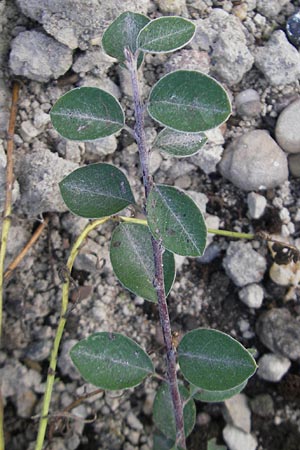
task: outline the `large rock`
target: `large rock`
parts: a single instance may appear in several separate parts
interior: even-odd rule
[[[17,177],[20,184],[21,197],[20,206],[23,212],[30,217],[34,217],[45,212],[63,212],[68,210],[62,199],[59,189],[59,182],[67,175],[79,166],[75,163],[63,159],[46,148],[40,150],[36,150],[26,155],[19,163],[17,169]]]
[[[262,343],[269,349],[276,354],[281,355],[292,360],[296,360],[300,358],[300,323],[294,318],[286,308],[273,308],[260,316],[257,322],[256,331]]]
[[[243,135],[239,138],[233,141],[231,145],[224,152],[221,163],[219,165],[219,170],[224,177],[230,180],[233,184],[242,189],[248,191],[273,188],[280,185],[288,179],[288,168],[286,155],[265,130],[254,130]]]
[[[9,59],[9,65],[14,75],[20,76],[24,76],[32,80],[43,82],[47,82],[51,79],[56,79],[67,71],[71,67],[72,61],[72,51],[66,46],[61,44],[51,37],[37,31],[33,30],[19,33],[12,42],[11,47],[11,51]]]
[[[250,70],[254,62],[254,58],[248,49],[245,34],[245,29],[237,17],[230,15],[222,9],[214,8],[207,19],[197,21],[197,30],[195,38],[191,45],[196,46],[203,50],[209,51],[211,58],[211,71],[223,81],[229,85],[233,85],[239,82],[243,78],[244,74]]]
[[[277,143],[286,151],[290,153],[300,153],[300,126],[299,128],[300,120],[300,98],[286,107],[281,113],[277,121],[275,131]]]
[[[276,30],[271,36],[266,45],[258,49],[255,56],[255,65],[261,70],[268,81],[273,85],[286,85],[297,81],[300,76],[300,55],[296,48],[288,41],[284,32],[280,30]]]
[[[129,10],[142,13],[146,13],[150,2],[149,0],[122,0],[122,2],[115,0],[110,1],[100,0],[17,0],[16,2],[23,14],[42,24],[47,33],[53,36],[58,41],[72,49],[79,47],[84,50],[95,40],[98,42],[109,22],[113,21],[120,13]]]

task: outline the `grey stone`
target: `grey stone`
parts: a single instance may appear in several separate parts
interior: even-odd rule
[[[165,65],[166,72],[170,72],[184,68],[188,70],[197,70],[202,72],[208,74],[210,69],[210,57],[206,51],[201,51],[197,49],[183,49],[179,51],[172,54],[171,55]]]
[[[62,139],[57,145],[57,150],[60,155],[65,159],[76,163],[80,163],[81,159],[81,155],[85,152],[85,144],[74,141],[70,141],[65,139]]]
[[[253,249],[250,243],[245,243],[241,241],[231,242],[228,247],[225,257],[223,261],[223,265],[227,274],[237,286],[241,287],[251,283],[256,283],[262,280],[266,269],[266,262],[264,257],[263,257]]]
[[[275,18],[280,12],[284,5],[288,3],[290,1],[288,0],[275,0],[277,1],[271,0],[257,0],[257,2],[256,9],[262,14],[266,17],[271,18]]]
[[[254,283],[246,286],[240,290],[238,295],[239,295],[240,300],[250,308],[260,308],[262,304],[263,300],[264,294],[263,288],[259,285]]]
[[[258,444],[256,438],[252,434],[246,433],[238,428],[231,425],[227,425],[223,430],[223,437],[230,450],[256,450]]]
[[[274,382],[279,382],[289,369],[291,365],[291,363],[289,359],[285,357],[274,354],[265,354],[259,359],[258,364],[258,369],[257,373],[258,377],[267,381]]]
[[[192,43],[193,47],[198,46],[203,50],[211,52],[211,71],[229,85],[233,85],[241,81],[245,73],[250,70],[255,60],[247,47],[245,33],[245,29],[237,17],[230,15],[222,9],[214,8],[207,19],[197,21],[197,30],[195,38]]]
[[[21,123],[20,130],[20,134],[24,141],[26,142],[30,142],[36,137],[39,135],[39,130],[36,129],[30,120],[26,120]]]
[[[58,358],[58,362],[57,364],[62,374],[70,377],[71,379],[76,380],[80,380],[82,379],[80,374],[76,369],[73,363],[69,354],[69,353],[71,349],[78,341],[74,339],[66,339],[63,343],[61,348],[61,352]]]
[[[91,239],[87,238],[84,245],[81,249],[74,263],[74,268],[88,272],[95,273],[99,272],[98,262],[100,258],[105,258],[105,260],[109,261],[109,256],[107,251],[100,245]]]
[[[185,16],[189,15],[188,14],[186,4],[186,0],[157,0],[157,4],[161,12],[166,15],[171,14]]]
[[[7,162],[6,154],[3,147],[2,143],[0,141],[0,184],[0,213],[3,211],[5,199],[5,190],[6,170],[6,160]],[[12,204],[13,204],[18,200],[19,196],[19,185],[17,181],[14,181],[13,187],[12,198]],[[8,246],[11,240],[10,238],[8,244]],[[0,230],[1,228],[1,222],[0,224]]]
[[[281,113],[277,121],[275,131],[276,139],[281,148],[286,151],[290,153],[300,153],[300,129],[299,125],[300,121],[300,98],[287,106]]]
[[[224,401],[224,415],[226,422],[242,430],[247,433],[250,433],[251,427],[251,413],[250,409],[248,405],[248,400],[245,394],[238,394]]]
[[[29,79],[41,82],[47,82],[52,79],[56,79],[67,71],[70,67],[72,63],[72,51],[66,46],[61,44],[51,37],[37,31],[33,30],[19,33],[15,39],[13,39],[11,46],[11,51],[9,59],[9,65],[14,75],[27,77]]]
[[[250,400],[250,406],[253,413],[262,417],[267,417],[265,418],[273,417],[274,415],[274,403],[272,398],[271,395],[267,394],[260,394]]]
[[[280,30],[276,30],[271,36],[265,46],[257,49],[255,57],[255,64],[262,72],[271,85],[286,85],[297,81],[300,76],[300,55],[296,48],[288,41],[284,32]]]
[[[34,127],[38,129],[39,130],[43,131],[46,126],[50,123],[50,114],[45,113],[43,110],[39,109],[37,109],[36,111],[35,109],[33,123]]]
[[[128,424],[132,429],[141,431],[142,429],[143,431],[143,426],[141,422],[139,420],[134,414],[133,412],[129,412],[129,413],[127,416],[126,420]]]
[[[274,308],[262,314],[259,318],[256,325],[256,331],[262,343],[270,350],[275,353],[290,359],[293,360],[300,358],[300,323],[294,318],[286,308]]]
[[[116,151],[118,143],[116,137],[113,135],[102,139],[96,140],[92,142],[87,142],[85,145],[85,156],[89,161],[94,162],[101,160],[103,157],[113,153]]]
[[[37,397],[33,391],[29,390],[24,392],[23,392],[18,396],[16,400],[18,415],[20,417],[26,418],[30,418],[31,417],[34,411],[34,407],[37,402]]]
[[[67,207],[63,201],[59,189],[59,182],[67,175],[79,166],[71,161],[66,161],[46,148],[42,148],[26,155],[18,161],[17,173],[17,177],[19,181],[21,194],[20,207],[24,213],[30,217],[34,217],[47,211],[60,212],[67,211]]]
[[[260,97],[257,91],[253,89],[247,89],[242,91],[235,97],[235,101],[237,112],[240,116],[251,117],[256,117],[260,115],[261,109]]]
[[[16,360],[7,359],[4,367],[0,369],[0,378],[2,382],[2,394],[4,399],[10,397],[14,396],[18,396],[30,390],[34,390],[38,389],[41,383],[41,374],[36,371],[28,368]]]
[[[0,137],[5,137],[8,126],[9,118],[9,113],[11,96],[10,92],[8,88],[8,83],[6,83],[4,79],[0,78]]]
[[[223,149],[222,145],[215,145],[210,143],[206,143],[205,145],[196,155],[192,156],[191,161],[202,170],[207,174],[213,173],[217,171],[217,166],[220,162],[222,157]]]
[[[23,14],[42,24],[47,33],[55,37],[56,40],[72,49],[79,47],[84,50],[94,41],[96,37],[101,36],[106,28],[108,23],[112,21],[122,12],[129,10],[142,13],[146,13],[149,5],[149,0],[122,0],[122,2],[115,0],[107,2],[100,0],[67,0],[63,1],[59,0],[17,0],[16,2]]]
[[[267,203],[267,201],[265,197],[261,195],[254,192],[250,192],[247,197],[247,201],[250,217],[254,219],[258,219],[264,214]]]
[[[255,130],[246,133],[232,142],[224,151],[221,163],[219,165],[219,170],[224,177],[230,180],[233,184],[242,189],[248,191],[273,188],[282,184],[288,179],[288,173],[287,158],[285,154],[277,144],[265,130]]]
[[[73,64],[72,68],[76,73],[80,73],[84,74],[90,72],[97,73],[98,75],[102,75],[106,74],[109,69],[115,61],[115,59],[109,56],[101,49],[97,48],[97,49],[88,50],[83,54],[79,55],[75,62]]]
[[[288,159],[289,169],[291,174],[296,177],[300,177],[300,153],[296,154],[289,155]]]

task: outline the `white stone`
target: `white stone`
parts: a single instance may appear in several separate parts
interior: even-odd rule
[[[247,197],[247,201],[250,217],[254,219],[258,219],[264,214],[267,203],[267,201],[265,197],[261,195],[254,192],[250,192]]]
[[[254,283],[246,286],[240,290],[238,294],[241,301],[245,304],[250,308],[260,308],[262,304],[263,300],[264,294],[263,288],[259,285]]]
[[[290,153],[300,153],[300,129],[299,125],[300,121],[300,98],[286,107],[281,113],[277,121],[275,131],[276,139],[281,148],[286,151]]]
[[[258,377],[267,381],[273,382],[277,382],[281,380],[284,375],[286,374],[290,367],[291,363],[289,359],[285,357],[270,353],[271,354],[266,354],[261,357],[258,362],[258,369],[257,373]]]
[[[247,433],[250,433],[251,427],[251,413],[250,409],[248,405],[248,400],[245,394],[238,394],[224,401],[224,407],[225,405],[224,414],[226,422],[242,430]]]
[[[25,121],[21,122],[20,133],[25,142],[31,142],[35,137],[39,135],[39,130],[36,129],[30,120]]]
[[[223,430],[223,437],[230,450],[256,450],[258,444],[256,438],[252,434],[246,433],[238,428],[231,425],[227,425]]]

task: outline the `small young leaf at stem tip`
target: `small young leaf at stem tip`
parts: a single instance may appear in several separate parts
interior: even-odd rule
[[[54,105],[50,113],[51,120],[54,127],[62,136],[68,139],[78,141],[91,141],[112,135],[122,129],[125,123],[124,113],[121,106],[116,98],[107,92],[94,87],[80,87],[72,90],[60,97]]]
[[[137,39],[137,47],[144,52],[157,53],[165,53],[180,49],[181,48],[191,41],[195,33],[195,26],[190,20],[175,16],[170,16],[168,17],[161,17],[153,20],[144,27],[140,32]]]
[[[151,302],[157,302],[157,293],[154,285],[155,273],[153,252],[151,240],[151,235],[147,226],[139,224],[129,223],[120,223],[113,232],[110,248],[110,256],[113,269],[116,276],[125,288]],[[163,263],[165,287],[166,295],[168,295],[173,283],[175,276],[175,266],[174,255],[166,250],[163,255]]]
[[[170,73],[161,78],[154,86],[150,94],[148,106],[148,112],[153,119],[170,128],[180,131],[194,133],[208,130],[216,127],[225,122],[231,113],[231,105],[227,94],[223,87],[216,81],[207,75],[196,71],[186,70],[179,70]]]
[[[121,63],[125,63],[124,49],[127,48],[134,54],[137,49],[136,43],[137,37],[140,31],[150,20],[149,18],[141,14],[130,12],[129,11],[123,13],[114,21],[111,24],[103,34],[102,43],[104,49],[107,54],[117,59]],[[138,60],[138,68],[143,61],[143,53],[140,53]]]
[[[168,383],[163,383],[158,390],[154,401],[153,410],[153,419],[156,426],[167,438],[176,440],[176,430],[175,419],[171,395]],[[194,401],[191,399],[185,404],[183,412],[184,420],[184,428],[186,438],[191,433],[195,425],[196,413],[196,409]],[[179,385],[180,394],[183,400],[187,400],[189,397],[189,392],[183,385]]]
[[[191,386],[191,394],[195,400],[196,400],[209,403],[222,402],[225,400],[230,398],[239,393],[243,390],[247,383],[247,380],[242,383],[234,388],[222,391],[209,391],[202,389],[200,389],[194,386]]]
[[[131,339],[118,333],[103,332],[93,334],[87,338],[80,341],[71,349],[70,354],[72,360],[82,377],[88,382],[102,389],[113,390],[125,389],[136,386],[141,383],[143,379],[154,372],[153,364],[150,358],[140,346]]]
[[[186,334],[182,339],[178,347],[178,357],[180,368],[185,378],[191,383],[200,388],[210,391],[224,391],[238,386],[249,379],[255,372],[257,367],[255,361],[248,351],[236,340],[222,332],[215,330],[202,328],[194,330]]]
[[[111,165],[103,163],[98,163],[83,167],[75,170],[61,181],[59,185],[63,199],[70,211],[79,216],[87,218],[99,218],[115,214],[131,204],[135,203],[134,198],[128,180],[121,170]]]
[[[147,205],[147,214],[148,224],[151,232],[156,239],[161,239],[163,246],[172,252],[185,256],[202,256],[206,245],[207,231],[205,222],[202,213],[192,199],[182,191],[175,187],[163,185],[155,185],[148,196]]]
[[[204,133],[190,133],[180,132],[173,130],[169,128],[164,128],[158,135],[154,143],[154,146],[163,152],[175,157],[188,157],[193,155],[197,153],[204,145],[207,141],[207,138]]]

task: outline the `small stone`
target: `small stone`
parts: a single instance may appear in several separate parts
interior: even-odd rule
[[[162,13],[167,15],[170,14],[185,16],[187,15],[186,0],[157,0],[157,3],[158,7]]]
[[[300,11],[298,11],[298,12],[289,17],[287,21],[286,28],[288,37],[291,43],[295,45],[296,46],[300,46]]]
[[[25,142],[31,142],[35,137],[39,135],[39,130],[37,130],[34,126],[31,121],[28,120],[21,123],[20,132],[20,133]]]
[[[213,173],[217,171],[217,166],[221,160],[224,149],[221,145],[215,145],[210,143],[206,143],[203,149],[195,155],[191,157],[191,161],[204,172],[208,175],[208,174]]]
[[[268,132],[264,130],[255,130],[246,133],[232,142],[224,151],[219,167],[221,174],[239,188],[248,191],[263,189],[270,189],[279,186],[288,179],[288,172],[287,159],[285,154],[277,144],[270,136]]]
[[[254,283],[246,286],[240,290],[238,294],[241,301],[245,304],[250,308],[260,308],[262,305],[264,294],[263,288],[259,285]]]
[[[37,110],[35,110],[34,115],[33,123],[34,127],[38,129],[38,130],[42,129],[43,130],[50,122],[50,115],[44,112],[43,110],[39,109]]]
[[[61,371],[62,374],[69,377],[73,380],[81,380],[81,376],[80,374],[76,369],[71,359],[70,354],[69,354],[71,349],[74,345],[78,343],[78,341],[74,339],[66,339],[63,343],[62,345],[60,354],[58,358],[58,366]]]
[[[117,148],[118,143],[116,137],[112,135],[95,141],[93,142],[87,142],[85,145],[85,157],[92,162],[98,161],[102,158],[100,157],[106,156],[115,152]]]
[[[167,73],[184,68],[188,70],[197,70],[202,72],[208,74],[210,69],[210,60],[208,52],[195,49],[183,49],[178,52],[172,53],[165,65],[165,68]]]
[[[86,238],[84,246],[81,249],[79,253],[74,262],[74,268],[91,273],[99,272],[99,268],[98,266],[99,262],[99,258],[104,258],[106,261],[107,257],[109,262],[109,256],[102,246],[98,244],[90,238]]]
[[[294,318],[292,316],[288,309],[284,308],[274,308],[261,314],[256,324],[256,331],[262,343],[270,350],[275,353],[290,359],[293,360],[300,358],[300,323]]]
[[[9,59],[9,65],[14,75],[20,76],[24,76],[29,79],[41,82],[47,82],[52,79],[56,79],[68,71],[72,63],[72,53],[69,48],[61,44],[51,37],[35,30],[20,32],[13,40],[11,46],[11,51]]]
[[[270,394],[260,394],[250,400],[250,406],[253,413],[262,417],[268,418],[273,417],[275,412],[274,407],[274,402]]]
[[[84,153],[85,149],[84,143],[80,143],[64,139],[58,143],[57,148],[58,153],[65,159],[76,163],[80,163],[81,159],[81,155]]]
[[[189,175],[184,175],[177,178],[176,179],[174,183],[175,186],[181,189],[188,189],[191,185],[192,181]]]
[[[283,31],[277,29],[271,36],[265,46],[257,49],[255,60],[255,65],[262,71],[268,82],[275,86],[280,85],[286,85],[297,81],[300,75],[300,55],[295,47],[289,43]]]
[[[256,117],[260,115],[261,109],[260,97],[257,91],[253,89],[247,89],[242,91],[235,97],[235,101],[237,112],[240,116],[251,117]]]
[[[258,444],[256,439],[253,435],[246,433],[238,428],[231,425],[227,425],[223,430],[223,437],[230,450],[256,450]]]
[[[272,265],[269,272],[270,278],[277,284],[283,286],[295,285],[296,286],[300,280],[299,279],[299,270],[296,266],[295,268],[295,263],[291,262],[291,263],[285,265],[274,263]]]
[[[275,18],[280,12],[283,7],[290,0],[275,0],[277,1],[271,0],[257,0],[257,5],[256,7],[258,11],[266,17],[271,18]]]
[[[265,197],[261,195],[254,192],[250,192],[247,197],[247,201],[249,212],[250,217],[254,219],[259,219],[264,214],[267,203],[267,201]]]
[[[139,419],[135,416],[133,412],[129,412],[129,413],[126,419],[127,423],[132,429],[140,431],[143,430],[143,426]]]
[[[251,427],[251,412],[248,405],[248,400],[245,394],[238,394],[224,401],[224,405],[225,407],[224,411],[224,415],[226,422],[242,430],[246,433],[250,433]]]
[[[277,121],[275,131],[276,139],[281,148],[286,151],[290,153],[300,153],[300,129],[299,125],[300,121],[300,98],[287,106],[281,113]]]
[[[201,264],[209,264],[215,259],[219,257],[221,253],[221,249],[219,245],[217,243],[213,242],[211,244],[207,246],[205,250],[203,255],[201,257],[197,257],[197,262],[199,262]]]
[[[297,154],[293,154],[289,155],[288,159],[289,169],[291,174],[295,177],[299,178],[300,176],[300,155],[299,153]]]
[[[206,205],[208,202],[208,198],[204,193],[190,190],[188,193],[189,197],[190,195],[194,201],[197,205],[203,214],[204,213],[206,212]]]
[[[150,156],[150,169],[152,174],[153,174],[160,168],[162,161],[162,157],[159,151],[155,150],[152,150]]]
[[[227,274],[237,286],[241,287],[251,283],[257,283],[261,281],[264,275],[266,268],[266,262],[264,258],[252,248],[251,243],[245,243],[241,241],[231,242],[228,247],[226,254],[226,256],[223,261],[223,265]]]
[[[258,377],[267,381],[274,382],[279,382],[289,369],[291,365],[291,363],[289,359],[285,357],[274,354],[265,354],[259,359],[258,364],[258,368],[257,373]]]
[[[21,417],[25,418],[29,418],[33,415],[35,405],[37,401],[37,396],[31,391],[29,390],[22,393],[17,398],[17,406],[18,416]]]
[[[84,74],[91,71],[95,72],[95,70],[100,74],[104,75],[114,63],[116,60],[108,55],[101,49],[92,50],[92,51],[88,50],[83,54],[79,55],[72,67],[73,71],[77,73],[82,73]]]

